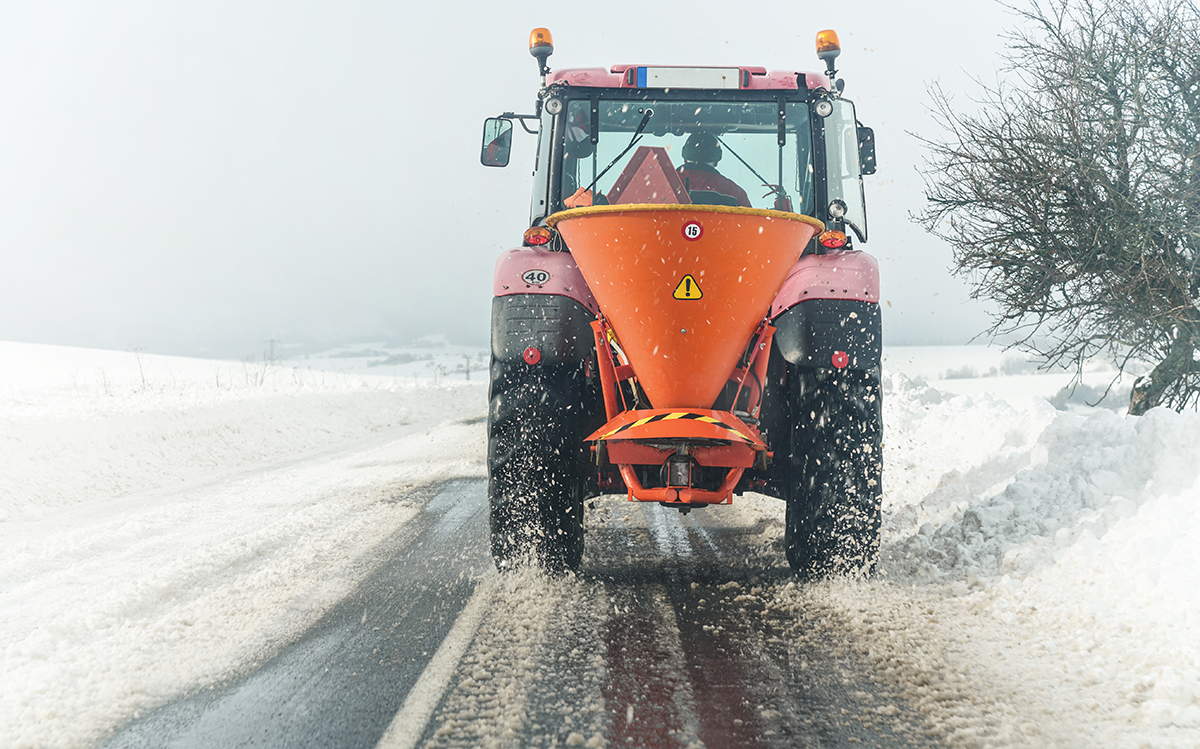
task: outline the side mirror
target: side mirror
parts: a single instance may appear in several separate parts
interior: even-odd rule
[[[499,118],[487,118],[484,124],[481,157],[481,163],[486,166],[499,167],[505,167],[509,163],[511,151],[513,125],[511,120]]]
[[[857,127],[857,135],[859,150],[859,155],[861,174],[866,175],[873,175],[876,171],[876,158],[874,133],[873,129],[859,124]]]

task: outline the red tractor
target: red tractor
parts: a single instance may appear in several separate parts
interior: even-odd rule
[[[504,252],[495,264],[488,454],[492,553],[501,568],[528,558],[557,569],[578,567],[584,548],[584,499],[623,491],[630,501],[651,501],[682,510],[731,503],[734,495],[755,490],[786,503],[785,552],[790,565],[802,575],[869,574],[878,562],[881,494],[881,330],[877,262],[854,246],[868,238],[862,175],[875,173],[874,132],[859,123],[833,66],[840,49],[833,30],[818,33],[817,50],[825,72],[782,72],[753,67],[683,67],[626,65],[550,71],[545,62],[553,50],[549,30],[535,29],[529,44],[543,78],[534,115],[503,114],[484,123],[483,165],[507,166],[516,122],[539,137],[530,222],[522,247]]]

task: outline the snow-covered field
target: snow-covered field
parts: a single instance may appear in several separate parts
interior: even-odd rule
[[[361,578],[373,548],[416,512],[399,498],[409,488],[448,476],[484,476],[482,430],[475,422],[485,411],[484,382],[362,374],[277,364],[224,362],[0,342],[0,747],[85,745],[128,718],[192,686],[215,682],[301,633]]]
[[[485,364],[476,350],[355,347],[294,361],[233,363],[0,342],[0,746],[85,746],[131,716],[265,657],[301,632],[350,589],[372,563],[371,549],[415,514],[401,498],[407,488],[441,478],[484,475]],[[779,586],[772,605],[782,611],[816,605],[832,609],[883,680],[921,712],[931,735],[958,745],[1198,746],[1200,730],[1200,414],[1156,411],[1137,419],[1060,394],[1068,374],[1038,374],[1017,358],[983,347],[888,348],[885,360],[884,565],[878,580]],[[777,517],[779,503],[751,496],[736,501],[739,512]],[[1112,374],[1096,370],[1086,381],[1103,392]]]

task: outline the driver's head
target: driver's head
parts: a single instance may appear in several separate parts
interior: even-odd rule
[[[720,160],[722,156],[722,150],[715,135],[708,132],[697,132],[689,136],[682,150],[682,156],[685,161],[702,163],[714,167]]]
[[[580,108],[569,123],[566,129],[565,139],[567,156],[576,159],[585,158],[592,155],[594,148],[590,138],[589,124],[584,113]]]

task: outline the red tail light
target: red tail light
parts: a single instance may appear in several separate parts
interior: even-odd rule
[[[552,238],[551,230],[543,226],[535,226],[528,229],[524,234],[524,244],[527,246],[542,246],[548,244]]]
[[[843,232],[835,230],[828,230],[819,235],[818,240],[821,245],[828,249],[838,249],[844,247],[847,243],[847,236]]]

